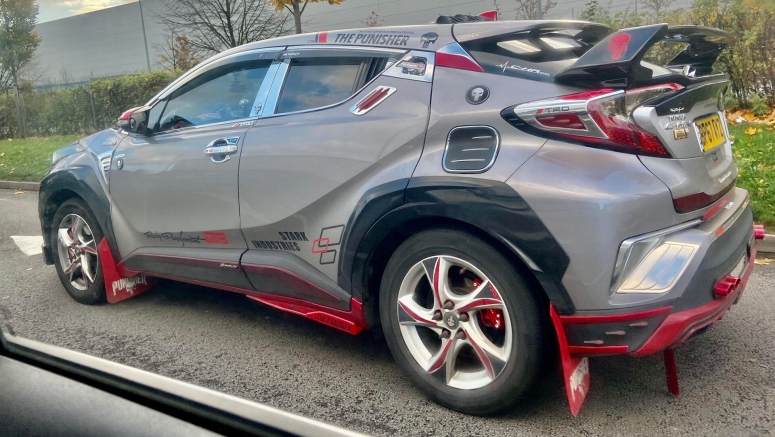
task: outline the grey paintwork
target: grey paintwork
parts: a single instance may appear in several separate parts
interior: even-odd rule
[[[231,60],[260,55],[266,47],[298,49],[297,45],[358,49],[357,39],[340,35],[407,35],[406,46],[376,45],[380,48],[427,51],[433,78],[404,77],[394,69],[376,78],[345,101],[322,108],[290,114],[274,114],[274,105],[285,71],[281,63],[266,79],[256,100],[264,105],[246,125],[220,124],[186,129],[149,137],[126,137],[114,152],[110,174],[111,217],[120,256],[130,266],[147,259],[140,267],[152,273],[159,266],[147,261],[155,254],[213,261],[196,274],[176,266],[174,275],[191,280],[206,281],[208,267],[224,286],[261,289],[262,274],[235,269],[228,274],[216,271],[219,261],[269,266],[288,271],[323,290],[337,302],[277,288],[268,291],[347,310],[349,292],[336,285],[350,282],[339,268],[349,223],[373,188],[391,184],[405,188],[412,178],[449,176],[441,166],[448,133],[457,126],[490,126],[498,131],[501,143],[494,165],[483,173],[455,176],[509,184],[527,203],[571,260],[561,280],[577,310],[604,310],[666,301],[681,296],[714,237],[714,227],[739,209],[744,191],[737,190],[731,206],[712,220],[674,235],[676,239],[699,246],[685,274],[667,294],[611,294],[612,277],[620,245],[629,238],[671,227],[702,216],[708,207],[684,215],[674,212],[673,197],[702,191],[712,195],[736,174],[729,143],[703,155],[690,140],[679,144],[667,137],[653,109],[636,110],[635,119],[642,126],[663,138],[676,159],[647,158],[536,137],[516,129],[500,116],[503,108],[579,91],[575,88],[493,74],[446,68],[433,68],[433,51],[454,42],[450,25],[368,29],[293,36],[242,46],[214,57],[159,94],[164,97],[204,71]],[[467,39],[518,29],[529,22],[457,24],[455,35]],[[213,139],[239,136],[238,151],[231,160],[217,165],[203,151]],[[349,108],[378,86],[391,86],[397,91],[364,116],[353,115]],[[489,98],[478,106],[466,103],[466,91],[475,86],[489,87]],[[532,269],[540,273],[540,266],[521,250],[531,244],[528,238],[512,243],[511,249]],[[225,245],[202,241],[204,232],[222,233],[229,241]],[[707,101],[694,106],[687,119],[714,112]],[[439,37],[426,45],[419,37],[432,31]],[[119,156],[124,168],[115,167]],[[156,236],[169,231],[171,238]]]

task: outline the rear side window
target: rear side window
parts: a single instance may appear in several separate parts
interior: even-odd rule
[[[339,55],[331,52],[321,52],[317,55],[291,59],[286,77],[280,93],[275,111],[276,114],[295,112],[319,108],[339,103],[349,98],[365,85],[381,73],[390,65],[402,57],[403,53],[348,52]]]
[[[292,59],[284,86],[278,100],[277,113],[286,113],[321,107],[337,103],[346,99],[353,93],[353,88],[360,69],[366,58],[307,58],[307,59]]]

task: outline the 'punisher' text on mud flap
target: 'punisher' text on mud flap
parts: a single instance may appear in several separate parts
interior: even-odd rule
[[[106,239],[103,238],[98,247],[99,255],[102,262],[102,267],[106,290],[107,300],[110,303],[116,303],[138,295],[148,290],[151,286],[151,280],[141,273],[132,277],[122,277],[119,273]]]
[[[590,385],[589,366],[589,360],[587,357],[579,358],[570,356],[569,348],[563,327],[559,317],[553,306],[550,305],[550,315],[557,334],[562,365],[563,379],[565,385],[567,397],[572,415],[577,416],[584,401],[588,393]]]

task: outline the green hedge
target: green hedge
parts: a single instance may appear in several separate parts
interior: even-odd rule
[[[25,108],[26,128],[26,136],[42,136],[90,133],[114,125],[118,116],[127,109],[144,104],[180,74],[161,71],[154,71],[140,75],[133,75],[107,79],[95,79],[87,84],[63,89],[29,92],[22,95]],[[22,135],[18,124],[16,97],[10,93],[6,95],[0,95],[0,138],[14,138]]]

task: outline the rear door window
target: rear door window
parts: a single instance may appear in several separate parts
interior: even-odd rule
[[[345,101],[404,54],[403,53],[377,52],[350,50],[317,50],[309,53],[299,52],[291,52],[302,56],[282,61],[288,63],[288,70],[278,98],[275,114],[289,113],[325,107]]]

